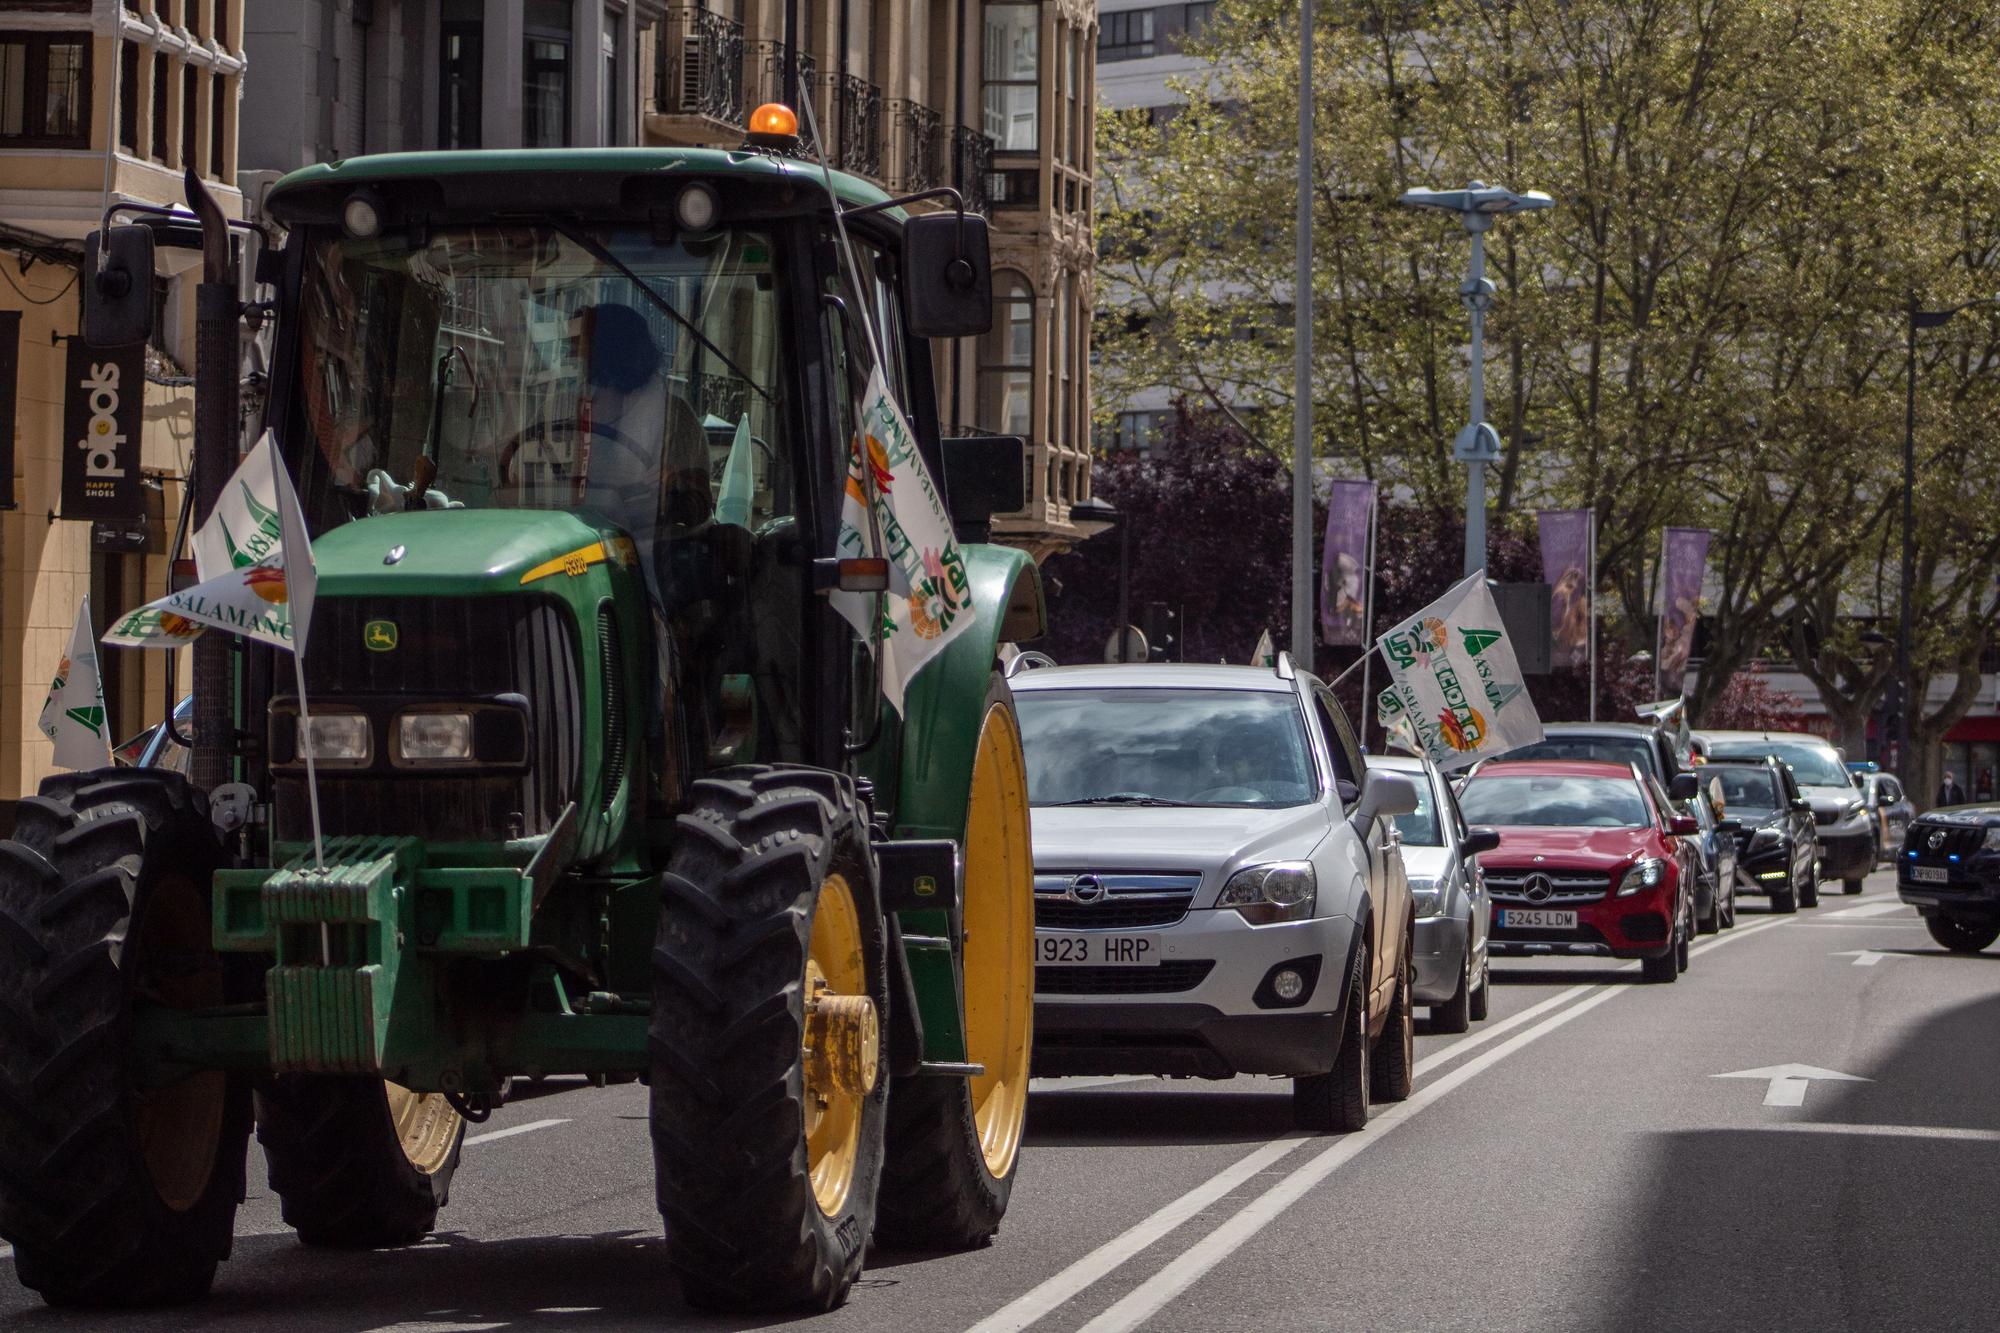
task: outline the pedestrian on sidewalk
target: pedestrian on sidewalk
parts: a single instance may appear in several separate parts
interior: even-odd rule
[[[1939,789],[1937,801],[1938,806],[1952,806],[1965,804],[1967,796],[1955,773],[1947,771]]]

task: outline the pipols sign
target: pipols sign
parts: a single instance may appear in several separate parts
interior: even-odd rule
[[[143,416],[145,345],[109,350],[88,347],[79,336],[67,342],[61,505],[61,518],[117,522],[143,520],[145,509],[140,473],[140,436]]]

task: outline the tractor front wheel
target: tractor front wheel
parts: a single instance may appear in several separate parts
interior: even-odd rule
[[[925,1250],[967,1249],[990,1242],[1008,1206],[1026,1116],[1033,1015],[1033,877],[1026,771],[1012,698],[1003,678],[996,675],[988,687],[974,758],[964,842],[964,1005],[968,1058],[985,1072],[969,1077],[922,1075],[896,1079],[889,1107],[888,1142],[876,1236],[886,1245]]]
[[[650,1029],[651,1119],[658,1205],[665,1221],[667,1255],[691,1304],[709,1309],[835,1308],[856,1281],[875,1221],[888,1087],[881,1036],[888,1005],[886,934],[866,814],[850,779],[825,770],[741,765],[694,783],[663,882],[662,912],[652,959],[654,1003]]]
[[[234,1217],[243,1193],[249,1102],[246,1088],[223,1072],[198,1072],[160,1085],[141,1080],[132,1057],[135,1022],[144,1008],[203,1009],[232,1000],[224,965],[210,946],[209,889],[222,853],[195,789],[172,772],[104,770],[54,779],[17,806],[16,839],[0,843],[0,1237],[15,1245],[17,1277],[55,1306],[131,1307],[175,1303],[205,1295],[231,1247]]]
[[[346,1248],[384,1248],[415,1244],[433,1229],[459,1161],[466,1124],[442,1094],[419,1094],[377,1078],[284,1074],[256,1096],[257,1135],[266,1157],[271,1189],[280,1196],[283,1219],[307,1245]]]

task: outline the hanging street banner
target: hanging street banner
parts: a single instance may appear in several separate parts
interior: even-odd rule
[[[1581,666],[1586,664],[1589,650],[1591,605],[1590,536],[1591,511],[1586,509],[1541,511],[1537,512],[1544,581],[1551,586],[1551,624],[1554,655],[1557,665]]]
[[[140,457],[144,391],[145,345],[116,349],[94,349],[77,336],[68,339],[66,355],[60,518],[137,524],[145,519],[145,503],[141,485]]]
[[[38,720],[39,729],[54,743],[54,763],[63,768],[78,771],[110,767],[111,762],[105,704],[87,595],[80,605],[67,650],[60,662]]]
[[[1329,645],[1359,645],[1367,643],[1370,629],[1364,623],[1367,608],[1368,538],[1375,505],[1375,483],[1364,481],[1334,481],[1330,494],[1321,565],[1319,618],[1321,641]]]
[[[205,523],[195,532],[192,543],[198,581],[206,582],[238,569],[258,563],[275,553],[282,539],[275,478],[280,466],[274,435],[268,429],[232,474]]]
[[[1391,672],[1391,684],[1377,696],[1378,716],[1388,731],[1407,724],[1421,753],[1448,772],[1543,739],[1543,729],[1482,570],[1453,586],[1441,598],[1383,635],[1379,644]]]
[[[914,675],[973,621],[970,581],[944,501],[918,449],[915,435],[887,390],[879,368],[871,374],[860,408],[856,437],[850,443],[849,468],[837,542],[837,557],[845,559],[885,557],[889,563],[888,593],[834,592],[833,605],[871,646],[881,636],[881,688],[890,705],[902,712],[906,690]]]
[[[1664,538],[1662,587],[1663,597],[1657,658],[1663,692],[1675,696],[1681,695],[1694,641],[1711,532],[1705,529],[1668,528]]]

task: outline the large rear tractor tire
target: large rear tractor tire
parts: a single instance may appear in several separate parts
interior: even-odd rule
[[[221,1072],[201,1072],[155,1087],[136,1077],[132,1048],[135,1017],[143,1005],[192,1010],[231,1002],[228,972],[210,945],[209,886],[222,854],[197,792],[175,773],[113,769],[55,779],[17,805],[16,839],[0,843],[0,1236],[15,1246],[18,1279],[55,1306],[136,1307],[184,1302],[205,1295],[231,1246],[235,1213],[243,1195],[250,1098],[246,1087]]]
[[[1008,1206],[1026,1116],[1033,1013],[1033,874],[1025,764],[1012,699],[1003,679],[995,675],[986,699],[973,767],[964,850],[964,994],[969,1059],[986,1070],[974,1078],[923,1076],[895,1080],[889,1103],[887,1147],[876,1235],[882,1245],[935,1251],[973,1248],[991,1241]]]
[[[651,1120],[658,1206],[665,1221],[667,1255],[691,1304],[707,1309],[832,1309],[843,1303],[857,1278],[875,1221],[888,1088],[881,1034],[888,1021],[886,935],[866,813],[849,778],[823,770],[741,765],[694,783],[663,882],[662,913],[653,954],[653,1011],[650,1030]]]
[[[379,1079],[286,1074],[258,1092],[256,1099],[257,1136],[266,1156],[271,1188],[281,1199],[283,1219],[306,1245],[346,1248],[384,1248],[415,1244],[433,1229],[459,1161],[466,1124],[442,1094],[419,1094]]]

